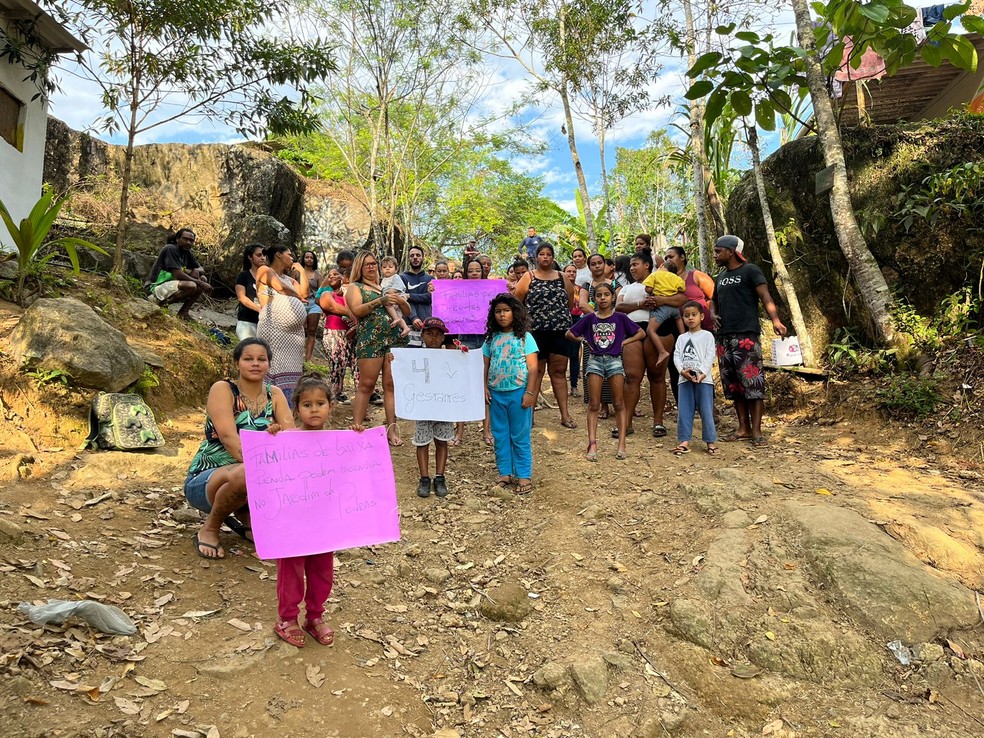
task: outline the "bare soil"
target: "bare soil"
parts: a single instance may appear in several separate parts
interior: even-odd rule
[[[0,471],[6,478],[0,499],[0,735],[20,736],[431,736],[490,738],[529,736],[976,736],[984,733],[984,631],[981,626],[942,632],[904,667],[861,620],[842,610],[785,520],[789,502],[839,506],[861,514],[943,576],[976,592],[984,589],[984,498],[978,461],[943,451],[927,456],[916,431],[885,423],[872,413],[848,417],[824,407],[824,390],[814,389],[795,411],[768,418],[769,447],[723,442],[720,455],[671,456],[674,438],[653,439],[647,418],[637,418],[628,461],[615,461],[615,442],[602,435],[599,463],[585,461],[584,405],[574,402],[577,431],[562,428],[557,410],[539,410],[534,436],[535,492],[524,498],[494,490],[494,458],[474,423],[450,457],[448,499],[417,499],[414,453],[409,443],[393,451],[404,536],[397,544],[341,552],[327,616],[337,631],[335,646],[295,649],[275,639],[275,568],[231,533],[222,538],[229,557],[215,562],[198,559],[190,543],[197,517],[185,507],[180,484],[200,438],[203,411],[173,389],[205,378],[176,383],[182,363],[218,356],[170,317],[146,330],[134,325],[132,334],[166,357],[167,407],[161,407],[167,446],[155,453],[75,452],[83,399],[69,403],[50,388],[38,390],[5,358],[0,364]],[[95,599],[122,608],[139,626],[131,638],[102,635],[80,622],[44,627],[31,624],[15,607],[48,599]],[[703,647],[683,637],[670,612],[684,601],[698,601],[741,621]],[[533,607],[520,622],[496,622],[482,615],[483,607],[502,584],[518,584]],[[803,647],[779,652],[773,669],[761,644],[815,643],[818,633],[860,667],[842,670],[829,654]],[[721,546],[729,531],[739,531],[746,547],[730,562]],[[0,346],[16,320],[16,309],[2,305]],[[739,495],[706,496],[729,480]],[[165,349],[181,335],[188,342],[180,356]],[[348,406],[336,409],[335,428],[347,425]],[[717,591],[707,588],[711,567],[721,570]],[[806,636],[796,629],[812,609]],[[804,593],[798,607],[789,603],[791,591]],[[405,440],[412,436],[411,423],[400,422]]]

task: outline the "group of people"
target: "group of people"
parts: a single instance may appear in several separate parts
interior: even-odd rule
[[[683,248],[671,246],[664,255],[652,254],[652,238],[643,233],[635,239],[635,253],[616,261],[575,249],[570,265],[559,267],[552,244],[540,238],[532,247],[532,261],[519,258],[507,270],[508,290],[490,301],[484,334],[451,336],[442,317],[432,315],[433,280],[453,278],[448,262],[437,261],[433,276],[424,269],[424,251],[416,245],[408,250],[408,270],[398,275],[395,260],[366,251],[340,251],[332,268],[320,275],[316,256],[308,250],[296,265],[288,247],[247,247],[236,288],[239,305],[235,378],[214,383],[208,396],[203,442],[189,469],[184,491],[190,504],[207,514],[193,541],[197,553],[206,558],[224,558],[218,532],[223,524],[251,540],[239,431],[324,428],[332,404],[344,400],[345,371],[352,371],[356,388],[352,404],[352,430],[364,430],[370,401],[382,403],[389,444],[403,445],[397,426],[390,349],[404,345],[483,351],[486,405],[485,441],[494,447],[498,475],[495,484],[525,495],[533,489],[532,427],[544,377],[549,377],[563,428],[576,428],[569,406],[580,382],[588,406],[586,459],[599,459],[598,422],[614,414],[615,459],[625,459],[644,377],[649,377],[654,437],[665,437],[666,371],[678,405],[676,456],[689,453],[695,413],[700,415],[707,453],[717,453],[712,368],[716,355],[725,397],[734,403],[739,427],[727,438],[765,445],[761,429],[764,395],[758,306],[761,302],[779,336],[786,333],[760,268],[745,261],[741,239],[725,235],[714,245],[717,278],[689,268]],[[278,561],[279,637],[299,647],[306,632],[323,644],[331,641],[331,629],[320,619],[331,584],[331,562]],[[190,250],[195,235],[184,228],[162,252],[149,281],[149,296],[160,304],[181,301],[180,317],[209,286]],[[445,473],[449,448],[462,440],[460,424],[417,420],[413,439],[420,472],[419,497],[448,495]],[[489,279],[492,261],[476,252],[472,241],[464,251],[462,279]],[[310,357],[321,316],[328,376],[302,374],[304,359]],[[304,627],[297,620],[301,596],[308,598]],[[429,476],[429,446],[435,445],[436,475]]]

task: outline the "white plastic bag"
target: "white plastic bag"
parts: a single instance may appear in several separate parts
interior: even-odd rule
[[[783,339],[772,339],[772,354],[773,362],[778,366],[791,366],[803,364],[802,356],[798,339],[794,334]]]
[[[119,608],[90,600],[75,601],[49,600],[46,604],[37,606],[22,601],[17,610],[36,624],[63,624],[69,617],[77,616],[92,626],[104,633],[116,635],[133,635],[138,630],[131,619]]]

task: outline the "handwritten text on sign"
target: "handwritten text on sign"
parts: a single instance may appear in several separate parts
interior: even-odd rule
[[[507,291],[507,280],[494,279],[490,280],[433,280],[434,290],[432,297],[432,314],[444,320],[451,333],[470,334],[482,334],[486,332],[489,305],[495,296]]]
[[[480,349],[464,352],[454,349],[397,348],[392,350],[394,358],[391,367],[395,387],[396,413],[399,418],[415,420],[463,421],[484,419],[483,357]]]
[[[257,431],[241,431],[241,438],[252,527],[258,557],[265,559],[284,558],[339,550],[400,540],[400,534],[394,471],[384,428],[380,427],[358,433],[351,431],[283,431],[275,435]]]

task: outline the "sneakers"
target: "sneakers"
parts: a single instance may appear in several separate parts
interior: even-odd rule
[[[436,475],[433,479],[433,490],[436,496],[443,498],[448,495],[448,489],[444,475]],[[432,481],[430,477],[426,476],[422,476],[419,481],[417,491],[417,495],[422,498],[430,497]]]
[[[433,482],[434,493],[439,497],[446,497],[448,493],[445,477],[442,475],[435,475]]]
[[[379,393],[374,391],[371,395],[369,400],[370,404],[375,406],[379,406],[383,404],[383,398]]]
[[[350,398],[344,393],[340,393],[336,398],[336,403],[341,404],[347,405],[351,403]]]

